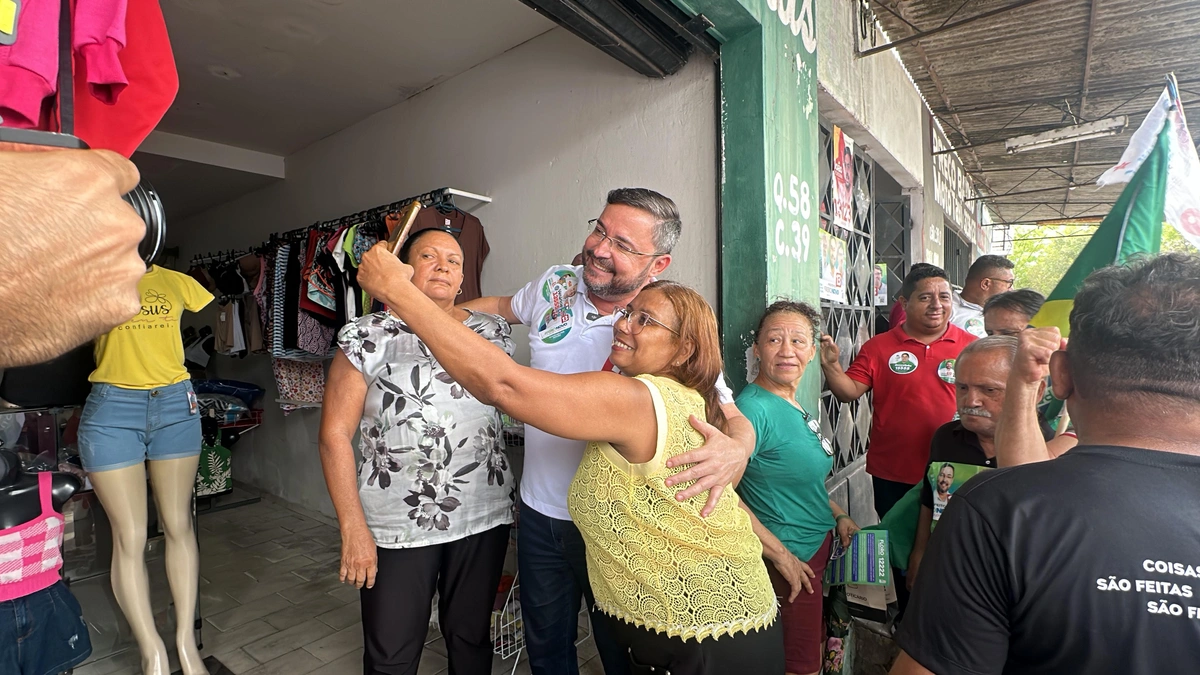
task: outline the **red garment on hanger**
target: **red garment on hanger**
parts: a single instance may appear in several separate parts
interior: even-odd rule
[[[4,126],[45,129],[58,126],[45,118],[46,100],[56,94],[58,88],[60,12],[62,0],[25,0],[18,15],[16,44],[0,47],[0,114]],[[107,103],[114,103],[127,83],[118,55],[124,47],[126,38],[126,0],[72,0],[72,53],[78,70],[83,71],[88,86],[85,91]]]
[[[79,52],[75,55],[74,78],[75,109],[74,132],[91,147],[112,150],[128,158],[155,127],[173,102],[178,91],[179,82],[169,38],[161,9],[157,0],[128,0],[125,18],[126,46],[117,54],[128,84],[114,103],[108,103],[92,95],[96,84],[89,81],[87,67],[81,62]]]

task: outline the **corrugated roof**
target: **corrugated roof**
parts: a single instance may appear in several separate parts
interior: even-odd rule
[[[1200,138],[1200,2],[1193,0],[1037,0],[895,48],[932,110],[965,166],[998,222],[1021,222],[1105,215],[1119,194],[1120,186],[1099,190],[1088,184],[1119,159],[1131,136],[1163,89],[1167,72],[1176,73],[1185,110],[1193,108],[1189,124],[1194,138]],[[869,0],[869,7],[892,41],[1016,5],[1018,0]],[[1128,115],[1131,123],[1121,135],[1014,154],[1005,153],[1004,139],[1118,115]],[[863,40],[861,50],[873,47]],[[863,58],[886,58],[881,54]]]

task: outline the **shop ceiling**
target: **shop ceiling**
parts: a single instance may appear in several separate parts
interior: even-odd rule
[[[194,150],[169,155],[137,153],[134,161],[163,194],[171,219],[176,221],[279,179],[270,172],[237,169],[238,163],[204,162],[226,145],[235,157],[252,151],[282,158],[490,59],[552,28],[553,24],[516,0],[161,0],[181,82],[178,97],[157,128],[158,146]],[[197,151],[190,138],[209,143]]]
[[[997,221],[1010,224],[1104,216],[1120,193],[1120,186],[1097,190],[1093,183],[1105,169],[1117,163],[1132,134],[1165,87],[1164,75],[1174,71],[1194,139],[1200,136],[1200,2],[1192,0],[847,0],[858,2],[863,19],[858,38],[861,58],[889,58],[887,44],[894,43],[899,55]],[[1120,134],[1015,153],[1006,151],[1006,139],[1122,116],[1128,116],[1128,125]],[[865,31],[874,16],[887,35]]]

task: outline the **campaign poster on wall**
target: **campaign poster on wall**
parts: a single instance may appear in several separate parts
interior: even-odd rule
[[[821,264],[820,285],[820,298],[835,302],[848,303],[846,287],[848,272],[848,256],[847,241],[823,230],[820,233],[820,260]]]
[[[832,138],[833,161],[832,166],[832,198],[833,224],[848,230],[854,228],[853,209],[853,185],[854,181],[853,140],[843,133],[840,127],[834,126]]]
[[[873,286],[874,294],[874,306],[884,306],[888,305],[887,266],[885,263],[876,263],[874,266]]]

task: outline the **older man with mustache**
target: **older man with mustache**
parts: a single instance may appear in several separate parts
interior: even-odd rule
[[[995,335],[975,341],[962,350],[955,365],[955,391],[958,419],[941,426],[935,433],[931,442],[929,461],[921,491],[921,511],[918,528],[906,575],[908,588],[912,588],[933,529],[956,490],[971,477],[998,466],[995,440],[997,425],[1005,403],[1006,385],[1018,348],[1018,337]],[[1060,442],[1043,419],[1039,419],[1041,439],[1026,439],[1033,443]],[[1074,444],[1074,439],[1062,439],[1068,443]]]

